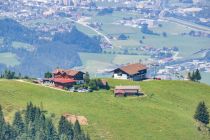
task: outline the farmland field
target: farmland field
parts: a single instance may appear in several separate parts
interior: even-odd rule
[[[8,66],[14,66],[19,64],[19,62],[17,56],[14,54],[9,52],[7,53],[0,53],[0,63],[4,64]]]
[[[90,72],[92,75],[92,73],[96,73],[105,69],[110,69],[114,68],[118,65],[130,63],[137,63],[141,60],[144,60],[148,58],[147,56],[139,55],[129,55],[111,54],[107,54],[101,53],[103,54],[91,53],[80,53],[79,52],[82,63],[83,70],[86,71]]]
[[[202,77],[201,82],[205,83],[209,85],[210,85],[210,73],[204,72],[202,72],[201,75]]]
[[[14,41],[13,43],[12,41],[12,47],[16,48],[19,49],[17,48],[22,48],[30,51],[31,50],[34,48],[32,45],[20,42],[18,42]]]
[[[99,22],[103,24],[101,28],[103,29],[99,32],[101,32],[105,34],[106,35],[112,35],[113,37],[117,37],[122,33],[128,36],[129,36],[129,40],[121,41],[113,39],[111,41],[114,47],[115,48],[111,51],[118,51],[119,45],[123,48],[135,48],[141,46],[151,46],[155,48],[169,47],[173,47],[175,46],[179,48],[180,52],[180,56],[185,57],[192,55],[195,52],[200,50],[201,49],[205,48],[209,48],[210,40],[209,38],[205,37],[194,37],[186,35],[186,36],[180,35],[183,33],[189,33],[193,29],[184,25],[181,25],[176,23],[160,20],[156,21],[163,26],[160,26],[162,27],[156,26],[150,29],[155,32],[160,34],[160,36],[153,35],[149,35],[141,33],[140,29],[136,27],[137,28],[121,25],[117,25],[113,23],[117,21],[123,19],[123,17],[125,17],[142,18],[141,14],[133,13],[119,12],[115,12],[111,15],[113,16],[107,15],[103,16],[99,16],[96,14],[92,14],[92,18],[88,21],[91,22]],[[89,30],[84,28],[79,28],[82,30],[81,31],[85,32],[90,35],[92,35],[95,33],[89,31]],[[167,37],[163,37],[162,35],[163,31],[167,33]],[[143,42],[143,44],[138,43],[141,39]],[[143,36],[145,36],[145,39],[142,39]]]
[[[140,85],[143,91],[148,96],[141,97],[115,98],[111,91],[99,91],[91,93],[70,93],[30,84],[21,82],[4,80],[0,80],[0,103],[3,107],[7,121],[11,121],[15,111],[23,109],[28,102],[31,101],[38,106],[42,104],[43,108],[48,111],[46,116],[56,116],[51,118],[56,122],[63,113],[68,113],[85,116],[88,120],[88,125],[83,127],[90,135],[93,140],[103,139],[104,140],[129,140],[127,139],[136,140],[154,140],[158,139],[165,140],[173,139],[186,140],[205,140],[209,139],[208,137],[197,130],[195,120],[193,119],[193,115],[198,102],[204,100],[209,108],[210,98],[209,93],[210,87],[203,84],[179,81],[151,81],[139,82],[123,81],[107,79],[112,87],[116,85]]]

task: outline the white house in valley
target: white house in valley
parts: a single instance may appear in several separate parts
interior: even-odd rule
[[[147,67],[144,65],[137,63],[135,64],[131,64],[124,66],[120,68],[115,69],[113,72],[113,78],[116,79],[122,79],[127,80],[125,79],[136,81],[140,81],[146,79],[147,71]]]

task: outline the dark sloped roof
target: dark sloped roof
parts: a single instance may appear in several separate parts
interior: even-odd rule
[[[137,73],[142,70],[146,70],[148,68],[146,66],[142,64],[137,63],[135,64],[130,64],[126,66],[124,66],[120,68],[119,69],[130,75],[136,74]]]
[[[68,74],[66,75],[74,76],[78,74],[80,72],[82,71],[79,71],[70,69],[68,70],[61,69],[57,69],[53,71],[53,74],[64,73]],[[82,73],[83,73],[84,72],[82,72]]]

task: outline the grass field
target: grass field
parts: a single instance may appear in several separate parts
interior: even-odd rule
[[[204,72],[201,73],[202,78],[201,82],[205,83],[209,85],[210,85],[210,73]]]
[[[147,56],[139,55],[127,55],[111,54],[107,54],[101,53],[103,54],[93,53],[79,53],[80,58],[81,58],[83,69],[85,71],[87,71],[92,74],[93,72],[94,74],[98,71],[101,71],[105,69],[109,69],[115,67],[118,65],[130,63],[138,63],[140,59],[141,60],[144,60],[148,58]]]
[[[172,81],[157,81],[137,82],[113,80],[109,79],[110,86],[119,85],[140,85],[147,96],[141,97],[115,98],[110,91],[101,91],[87,94],[83,93],[68,93],[44,87],[14,81],[0,80],[0,103],[3,107],[7,120],[10,120],[15,111],[20,110],[25,107],[26,103],[30,101],[37,105],[43,104],[43,108],[49,111],[47,115],[50,116],[51,113],[55,113],[54,121],[58,121],[59,116],[66,112],[78,115],[82,115],[88,118],[89,125],[84,127],[84,128],[90,135],[93,140],[100,140],[98,139],[107,140],[207,140],[208,137],[200,133],[197,129],[192,116],[199,101],[205,100],[206,104],[210,107],[210,87],[206,85],[188,82]]]
[[[29,51],[33,50],[34,47],[32,45],[21,42],[14,41],[13,43],[12,41],[12,47],[19,49],[17,48],[22,48],[28,50]]]
[[[12,53],[8,52],[4,53],[0,53],[0,63],[4,64],[8,66],[14,66],[20,64],[20,62],[18,60],[16,55]]]
[[[101,32],[105,34],[106,35],[111,35],[115,37],[117,37],[122,33],[130,37],[129,38],[129,39],[124,41],[112,40],[111,41],[114,46],[113,52],[114,51],[119,51],[119,45],[123,48],[135,48],[141,46],[139,45],[146,46],[151,46],[155,48],[169,47],[173,47],[175,46],[179,48],[180,52],[180,56],[185,57],[187,57],[191,55],[195,52],[201,50],[199,49],[209,48],[210,39],[206,37],[198,37],[186,36],[182,36],[181,33],[189,33],[193,29],[186,26],[175,23],[163,21],[158,21],[157,20],[158,24],[162,24],[162,28],[157,26],[150,29],[155,32],[160,34],[160,36],[142,34],[139,28],[130,27],[126,26],[113,24],[115,22],[122,19],[124,17],[143,18],[142,15],[135,13],[129,12],[131,13],[121,12],[115,12],[111,15],[99,16],[95,13],[96,14],[92,14],[92,16],[89,22],[99,22],[103,23]],[[84,27],[80,27],[78,26],[80,30],[88,34],[89,35],[96,35],[92,32],[88,29]],[[167,37],[163,37],[162,35],[163,31],[167,33]],[[143,40],[143,44],[139,44],[139,40]],[[143,36],[147,37],[145,38],[147,39],[142,39]]]

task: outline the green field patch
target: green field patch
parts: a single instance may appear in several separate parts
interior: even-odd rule
[[[202,77],[201,82],[205,83],[206,84],[210,85],[210,73],[208,72],[202,72],[201,75]]]
[[[116,47],[123,47],[128,48],[133,47],[137,47],[141,44],[136,40],[130,39],[126,40],[112,40],[113,45]]]
[[[88,71],[91,75],[95,76],[98,72],[99,73],[105,69],[109,68],[113,66],[112,61],[114,59],[115,55],[111,54],[105,54],[89,53],[81,53],[79,54],[82,62],[82,66],[84,71]]]
[[[90,36],[94,36],[98,35],[96,32],[80,24],[76,23],[75,26],[76,24],[77,29],[81,31],[82,32],[83,32],[88,35]]]
[[[155,32],[157,32],[161,34],[164,32],[168,33],[169,34],[173,34],[177,35],[187,32],[187,33],[191,31],[193,29],[186,27],[186,26],[175,23],[168,22],[164,21],[160,21],[157,23],[162,25],[162,27],[156,27],[151,29]]]
[[[180,54],[185,57],[191,55],[195,52],[199,51],[202,48],[209,48],[210,39],[208,38],[193,37],[187,36],[170,36],[166,37],[154,36],[146,36],[146,39],[142,41],[149,46],[152,46],[156,48],[161,48],[165,46],[166,47],[173,47],[175,46],[179,48],[180,50]]]
[[[149,58],[148,56],[138,55],[116,55],[116,56],[112,62],[115,64],[119,64],[134,63],[138,63],[142,61],[143,60],[144,61]]]
[[[122,34],[122,33],[127,34],[136,34],[137,31],[136,28],[126,26],[113,24],[104,24],[102,27],[103,32],[102,30],[102,32],[106,34],[111,34],[112,36],[112,34],[116,36]]]
[[[6,117],[14,115],[14,112],[23,109],[28,102],[32,102],[39,107],[42,104],[44,110],[48,110],[47,114],[55,113],[55,122],[59,121],[59,117],[64,113],[68,113],[72,114],[85,116],[88,120],[88,125],[83,127],[90,135],[91,139],[96,140],[100,139],[105,140],[173,140],[177,139],[184,140],[208,140],[209,138],[197,130],[193,116],[197,103],[203,100],[206,102],[207,106],[210,106],[210,99],[209,95],[210,87],[202,84],[189,82],[175,81],[157,81],[135,82],[124,80],[117,80],[107,79],[112,88],[116,85],[140,85],[147,97],[141,97],[115,98],[111,91],[101,91],[90,93],[69,93],[35,85],[23,83],[24,82],[9,81],[5,80],[0,82],[0,103],[3,107],[3,111],[6,112]],[[12,117],[8,119],[12,122]]]
[[[88,61],[92,60],[99,61],[106,63],[112,63],[113,58],[114,60],[115,55],[113,54],[108,54],[94,53],[79,53],[80,58],[81,58],[83,66],[84,65],[86,65]]]
[[[23,24],[29,27],[35,27],[40,24],[43,25],[54,25],[63,23],[68,22],[70,22],[68,19],[60,17],[59,19],[44,19],[46,18],[40,19],[34,19],[26,22]]]
[[[119,46],[121,46],[125,48],[136,47],[140,46],[139,42],[141,39],[144,43],[140,45],[143,46],[149,46],[157,48],[168,47],[172,47],[177,46],[180,50],[180,55],[184,57],[189,56],[203,48],[209,48],[210,40],[209,38],[205,37],[198,37],[184,36],[180,35],[181,33],[190,31],[193,29],[186,27],[186,26],[175,23],[163,21],[158,21],[158,23],[162,24],[162,27],[155,27],[150,29],[154,31],[155,32],[160,33],[160,36],[150,35],[145,34],[141,33],[140,29],[139,28],[135,28],[122,25],[116,25],[112,23],[116,22],[124,17],[141,17],[141,15],[135,15],[135,13],[117,12],[113,12],[112,16],[108,15],[104,16],[95,16],[90,20],[93,22],[101,22],[103,23],[102,28],[102,32],[107,35],[111,35],[115,37],[117,37],[122,33],[130,37],[129,38],[129,39],[125,41],[111,40],[113,44],[114,48],[112,51],[119,52]],[[163,37],[162,33],[167,32],[167,37]],[[145,35],[146,39],[141,38]]]
[[[21,64],[20,63],[18,60],[17,56],[15,54],[8,52],[4,53],[0,53],[0,63],[4,64],[8,66],[13,66]]]
[[[25,43],[21,42],[17,42],[15,41],[13,42],[12,43],[12,47],[17,48],[21,48],[25,49],[29,51],[32,51],[34,47],[32,45]]]
[[[84,71],[88,71],[92,76],[96,77],[98,73],[99,74],[102,73],[104,70],[109,68],[113,66],[112,64],[106,62],[95,60],[89,60],[85,66],[84,67]]]

